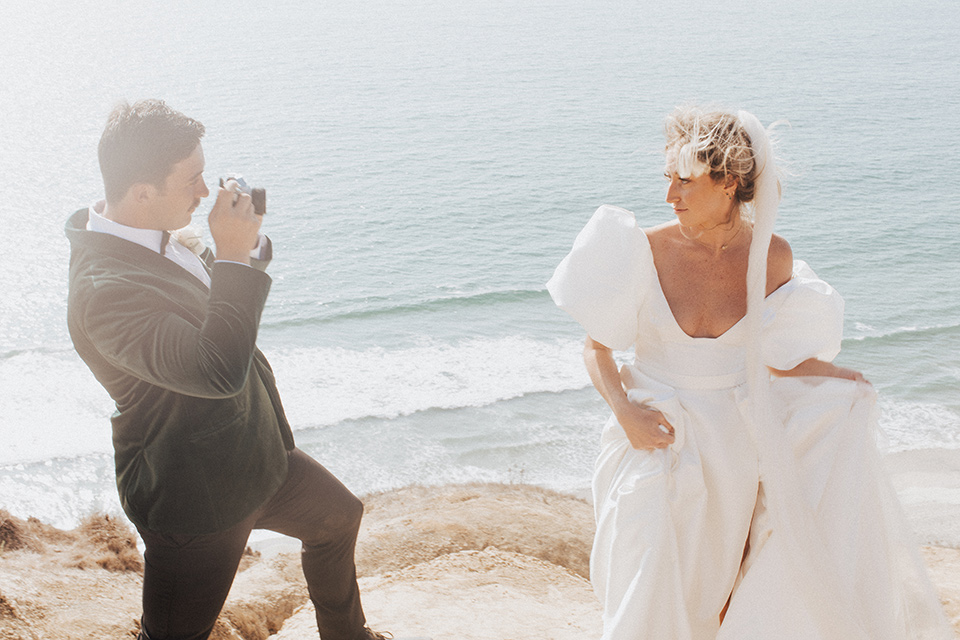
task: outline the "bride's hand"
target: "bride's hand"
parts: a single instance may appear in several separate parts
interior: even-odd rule
[[[587,336],[584,348],[584,360],[592,382],[611,408],[634,449],[649,450],[667,447],[674,442],[674,428],[660,412],[645,405],[638,405],[631,402],[626,394],[620,372],[614,359],[611,349]],[[630,383],[630,371],[626,370],[625,379]]]
[[[845,367],[835,367],[835,371],[832,377],[836,377],[850,380],[858,382],[870,383],[861,372]]]
[[[810,376],[833,377],[871,384],[861,372],[844,367],[837,366],[831,363],[812,358],[801,363],[790,370],[779,370],[770,368],[770,370],[775,376],[782,377]]]
[[[631,403],[625,403],[616,413],[617,419],[634,449],[650,450],[668,447],[675,441],[674,428],[660,412],[645,405],[638,405]]]

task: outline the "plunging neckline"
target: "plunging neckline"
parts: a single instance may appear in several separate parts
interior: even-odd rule
[[[689,340],[709,340],[713,341],[718,340],[727,336],[744,322],[746,314],[742,315],[736,322],[717,336],[693,336],[688,333],[680,326],[663,290],[658,271],[653,256],[652,246],[646,233],[640,226],[637,227],[646,242],[647,247],[649,251],[648,255],[654,277],[656,281],[660,299],[664,305],[673,325],[679,333]],[[776,290],[770,294],[771,296]]]

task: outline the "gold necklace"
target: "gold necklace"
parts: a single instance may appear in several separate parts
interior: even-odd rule
[[[729,239],[724,243],[720,247],[721,251],[726,251],[730,245],[737,237],[742,229],[744,224],[742,220],[735,234]]]
[[[685,230],[684,226],[680,223],[679,228],[680,232],[683,237],[709,249],[715,248],[706,243],[705,243],[698,239],[702,235],[703,231],[694,235]],[[736,232],[720,246],[720,251],[726,251],[731,244],[738,236],[744,226],[744,222],[741,220]]]

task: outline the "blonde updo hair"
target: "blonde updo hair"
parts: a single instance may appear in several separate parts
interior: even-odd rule
[[[736,201],[747,204],[753,200],[756,193],[757,164],[750,139],[737,115],[722,111],[706,111],[698,107],[679,107],[667,117],[665,125],[666,143],[665,149],[669,163],[675,166],[676,173],[683,178],[695,177],[708,172],[714,181],[726,182],[729,177],[737,178],[738,184],[735,194]]]

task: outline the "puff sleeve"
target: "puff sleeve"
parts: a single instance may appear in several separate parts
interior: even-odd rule
[[[620,350],[627,349],[636,342],[638,330],[638,312],[646,289],[645,282],[652,272],[644,266],[649,263],[650,247],[642,231],[638,227],[633,213],[618,207],[603,205],[595,213],[577,237],[569,254],[564,258],[547,284],[547,288],[555,303],[574,318],[593,339],[612,349]]]
[[[763,357],[766,364],[776,369],[789,370],[811,357],[830,362],[840,352],[843,326],[843,299],[835,289],[819,278],[804,261],[795,261],[792,278],[768,297],[764,314],[763,331],[761,336]]]

